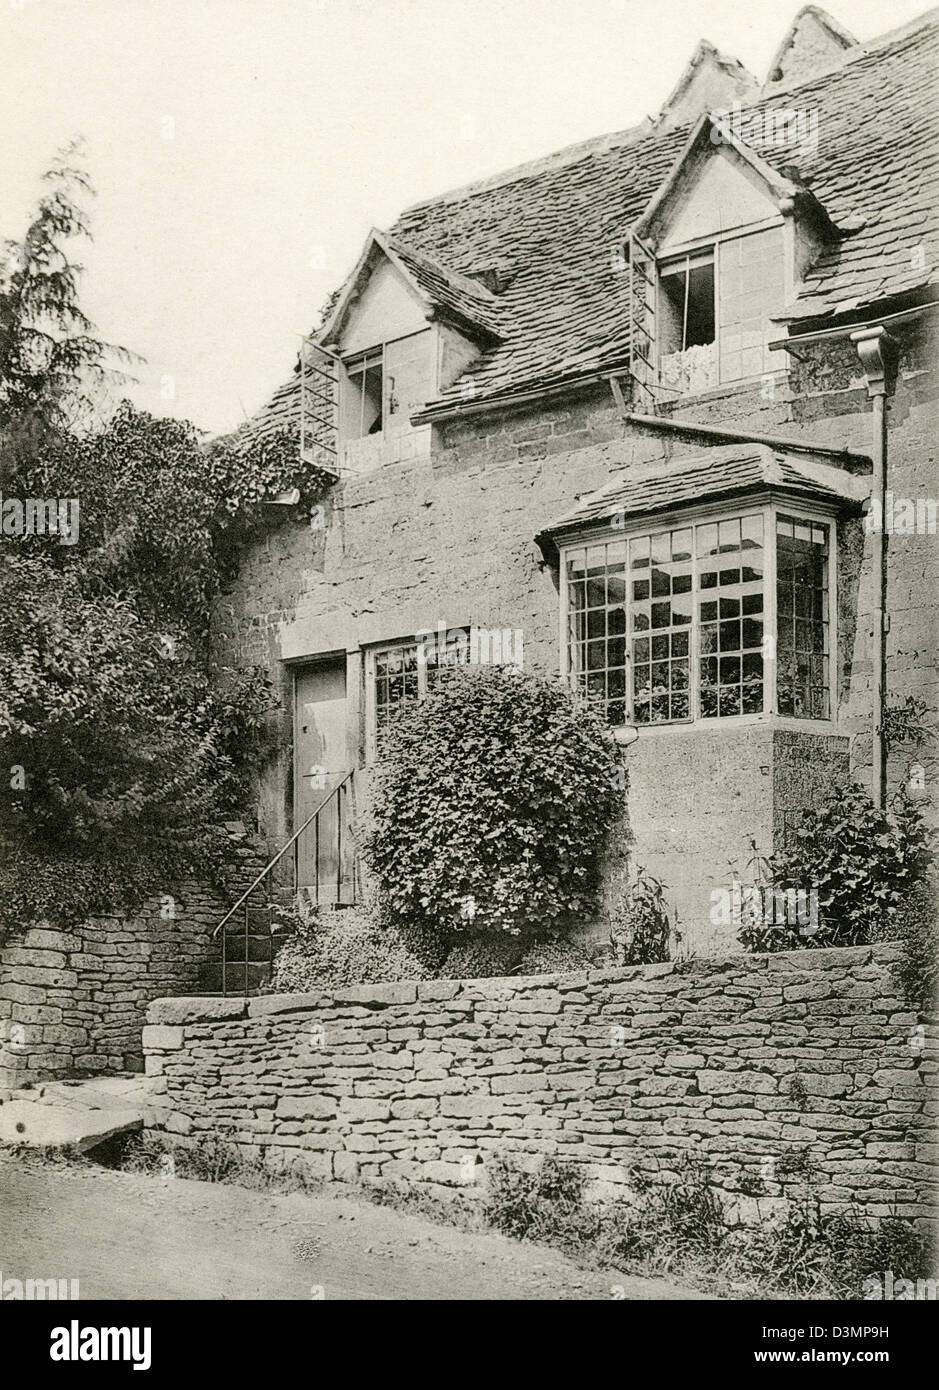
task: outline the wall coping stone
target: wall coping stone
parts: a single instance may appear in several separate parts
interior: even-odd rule
[[[191,1023],[293,1013],[349,1003],[378,1008],[424,1001],[444,1003],[466,990],[484,990],[486,999],[508,999],[519,993],[530,995],[533,990],[549,991],[580,986],[663,979],[671,975],[698,977],[765,969],[787,975],[824,970],[836,965],[863,966],[875,959],[886,964],[900,953],[896,942],[864,946],[797,949],[778,953],[736,954],[721,958],[692,958],[642,965],[520,976],[486,977],[442,980],[361,983],[330,990],[263,995],[247,999],[212,996],[185,996],[157,999],[147,1007],[148,1024]]]
[[[214,996],[179,996],[159,998],[148,1004],[146,1018],[148,1024],[175,1024],[246,1017],[246,999]]]
[[[305,1011],[328,1004],[333,996],[319,992],[304,993],[296,992],[258,996],[248,999],[247,1017],[255,1017]]]

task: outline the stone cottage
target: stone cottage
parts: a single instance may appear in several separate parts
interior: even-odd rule
[[[939,10],[864,44],[813,5],[796,15],[763,82],[703,41],[656,117],[408,208],[389,230],[375,230],[286,382],[244,429],[249,439],[295,430],[304,456],[336,477],[312,517],[286,498],[218,611],[217,643],[226,660],[266,664],[281,692],[292,752],[263,778],[258,819],[272,846],[293,845],[296,882],[325,900],[348,901],[354,892],[353,796],[364,793],[385,724],[399,706],[422,698],[443,665],[467,659],[521,661],[527,670],[561,675],[608,720],[627,749],[633,858],[664,881],[692,951],[718,955],[736,949],[733,928],[711,921],[712,893],[749,859],[751,839],[769,854],[834,783],[852,774],[882,802],[903,784],[928,798],[935,764],[924,750],[886,746],[882,711],[911,697],[936,706],[936,375],[930,337],[936,307],[937,217],[935,78],[939,56]]]

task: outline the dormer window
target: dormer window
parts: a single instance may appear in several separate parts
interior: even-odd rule
[[[834,231],[826,212],[805,186],[774,168],[717,121],[705,115],[667,177],[631,229],[629,241],[630,369],[643,408],[684,395],[757,380],[787,369],[786,353],[771,351],[768,344],[778,336],[776,321],[792,300],[801,277]]]
[[[337,414],[336,451],[340,468],[360,473],[386,463],[399,462],[430,454],[431,424],[419,417],[430,402],[452,385],[482,351],[500,341],[499,297],[483,284],[444,265],[395,236],[373,230],[357,263],[321,327],[317,341],[329,361],[339,360],[337,413],[334,393],[323,402],[311,395],[307,412],[310,430],[330,428],[330,416]]]

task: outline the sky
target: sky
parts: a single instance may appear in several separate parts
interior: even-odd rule
[[[97,196],[90,208],[95,242],[83,249],[82,302],[101,335],[143,357],[128,394],[147,411],[188,417],[211,432],[230,429],[256,410],[290,372],[301,335],[313,328],[325,298],[355,264],[370,226],[387,226],[410,204],[591,136],[629,127],[660,108],[702,36],[763,78],[799,0],[483,0],[0,0],[0,239],[22,235],[40,191],[40,177],[56,149],[80,133]],[[929,8],[922,0],[834,0],[829,12],[862,41],[902,24]]]

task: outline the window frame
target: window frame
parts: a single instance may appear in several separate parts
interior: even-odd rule
[[[346,404],[340,400],[340,444],[350,443],[365,438],[381,438],[385,432],[387,409],[386,345],[383,341],[371,348],[360,350],[342,358],[343,374],[340,384],[340,393],[351,393],[353,386],[353,377],[361,377],[361,386],[355,391],[355,398],[359,403],[360,428],[354,435],[345,433],[347,414]],[[364,412],[365,380],[368,371],[378,366],[381,371],[381,429],[372,433],[360,429]]]
[[[707,389],[720,392],[761,380],[764,372],[745,377],[723,379],[721,368],[722,357],[721,326],[721,249],[724,244],[778,228],[781,233],[781,251],[784,288],[790,281],[788,264],[789,252],[785,220],[780,214],[752,223],[674,244],[655,251],[655,293],[653,323],[655,339],[655,383],[662,386],[661,363],[662,351],[659,327],[662,317],[662,296],[661,283],[662,273],[686,258],[691,260],[710,253],[713,265],[714,287],[714,334],[713,345],[716,359],[717,385]]]
[[[770,722],[793,729],[834,731],[838,724],[839,697],[838,624],[838,508],[815,500],[803,506],[798,497],[770,492],[753,499],[742,498],[736,506],[732,499],[629,518],[622,527],[587,525],[558,541],[560,678],[575,691],[569,641],[570,610],[567,565],[570,552],[592,545],[673,531],[708,521],[730,520],[758,515],[763,519],[764,580],[763,609],[764,636],[772,634],[774,641],[772,661],[764,658],[762,711],[728,715],[705,716],[698,713],[700,676],[699,562],[696,542],[692,546],[692,620],[690,628],[689,718],[636,724],[634,720],[633,664],[631,645],[631,600],[628,568],[626,594],[626,724],[609,726],[615,729],[635,728],[644,734],[720,728]],[[781,516],[828,527],[828,664],[829,716],[822,720],[778,713],[776,654],[778,650],[776,516]]]
[[[665,297],[662,281],[684,270],[686,282],[685,291],[686,307],[690,291],[690,272],[709,265],[712,273],[712,316],[714,328],[713,345],[718,350],[719,309],[718,278],[719,268],[717,246],[715,242],[692,249],[664,255],[656,259],[656,324],[664,321],[663,301]],[[660,373],[662,356],[672,355],[663,352],[662,334],[658,333],[658,349],[656,357],[657,369]],[[683,322],[683,338],[687,329],[687,317]],[[676,351],[685,352],[687,346]]]
[[[379,733],[377,715],[378,707],[376,683],[378,658],[388,653],[415,646],[419,653],[422,643],[421,635],[411,634],[396,639],[382,641],[364,649],[363,673],[365,684],[364,712],[365,716],[365,762],[372,765],[377,759]],[[418,684],[417,703],[426,697],[428,689],[428,677],[429,663],[418,656],[416,671]],[[468,662],[471,623],[459,623],[446,629],[447,634],[461,630],[466,633]]]

